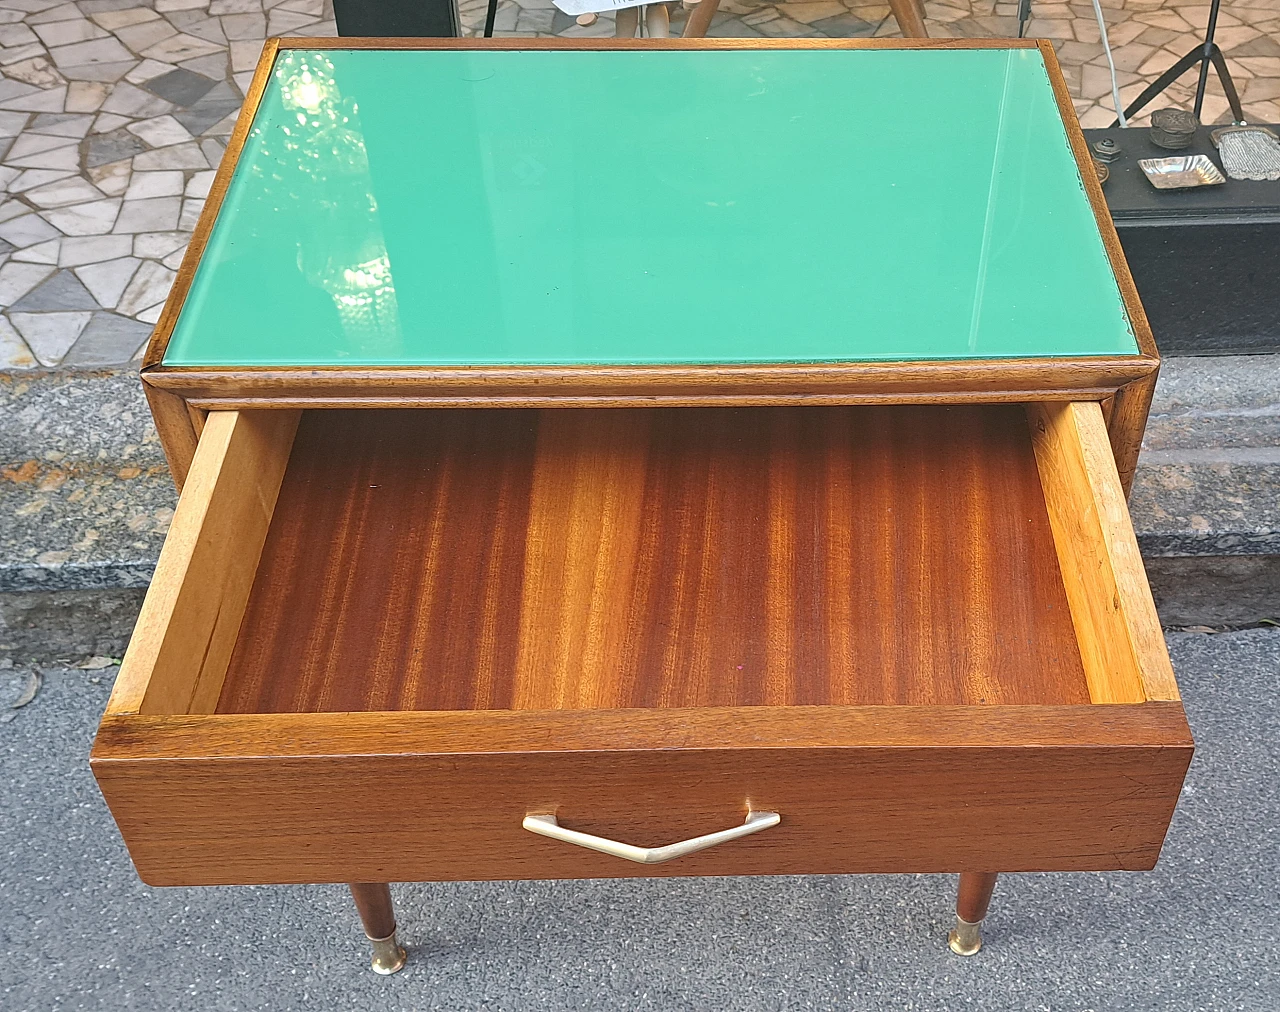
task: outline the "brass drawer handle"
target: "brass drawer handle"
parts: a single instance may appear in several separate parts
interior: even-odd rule
[[[643,848],[573,830],[560,826],[555,815],[527,815],[523,821],[523,828],[537,834],[642,864],[658,864],[697,852],[725,842],[759,832],[778,824],[781,818],[778,812],[749,811],[743,824],[729,829],[656,848]]]

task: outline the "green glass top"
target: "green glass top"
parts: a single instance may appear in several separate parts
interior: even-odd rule
[[[165,364],[253,366],[756,362],[945,359],[1136,354],[1138,350],[1037,49],[953,50],[471,51],[282,50],[165,356]]]

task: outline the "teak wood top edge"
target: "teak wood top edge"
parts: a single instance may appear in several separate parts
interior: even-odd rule
[[[515,752],[591,752],[886,748],[1193,748],[1193,742],[1181,702],[1150,701],[1136,704],[948,706],[774,706],[560,711],[412,711],[336,713],[154,715],[108,712],[101,724],[91,757],[95,762],[157,760],[193,755],[239,759],[261,757],[299,758],[347,755],[484,754]]]

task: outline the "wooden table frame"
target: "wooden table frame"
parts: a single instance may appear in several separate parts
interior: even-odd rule
[[[142,377],[168,461],[180,489],[185,482],[206,413],[211,410],[365,407],[548,407],[812,405],[1059,401],[1101,401],[1122,486],[1129,491],[1159,367],[1159,355],[1090,159],[1052,44],[1044,40],[808,39],[440,39],[269,38],[197,227],[144,357]],[[1137,342],[1139,354],[1042,359],[939,360],[929,361],[674,365],[484,366],[187,367],[163,365],[164,356],[280,49],[532,50],[655,50],[803,49],[947,49],[1038,48],[1042,54],[1078,167]]]

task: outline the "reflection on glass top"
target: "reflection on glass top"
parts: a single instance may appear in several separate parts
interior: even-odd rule
[[[938,359],[1136,354],[1137,347],[1070,149],[1040,53],[1032,50],[427,51],[282,50],[166,354],[168,365],[326,365],[753,362]]]

